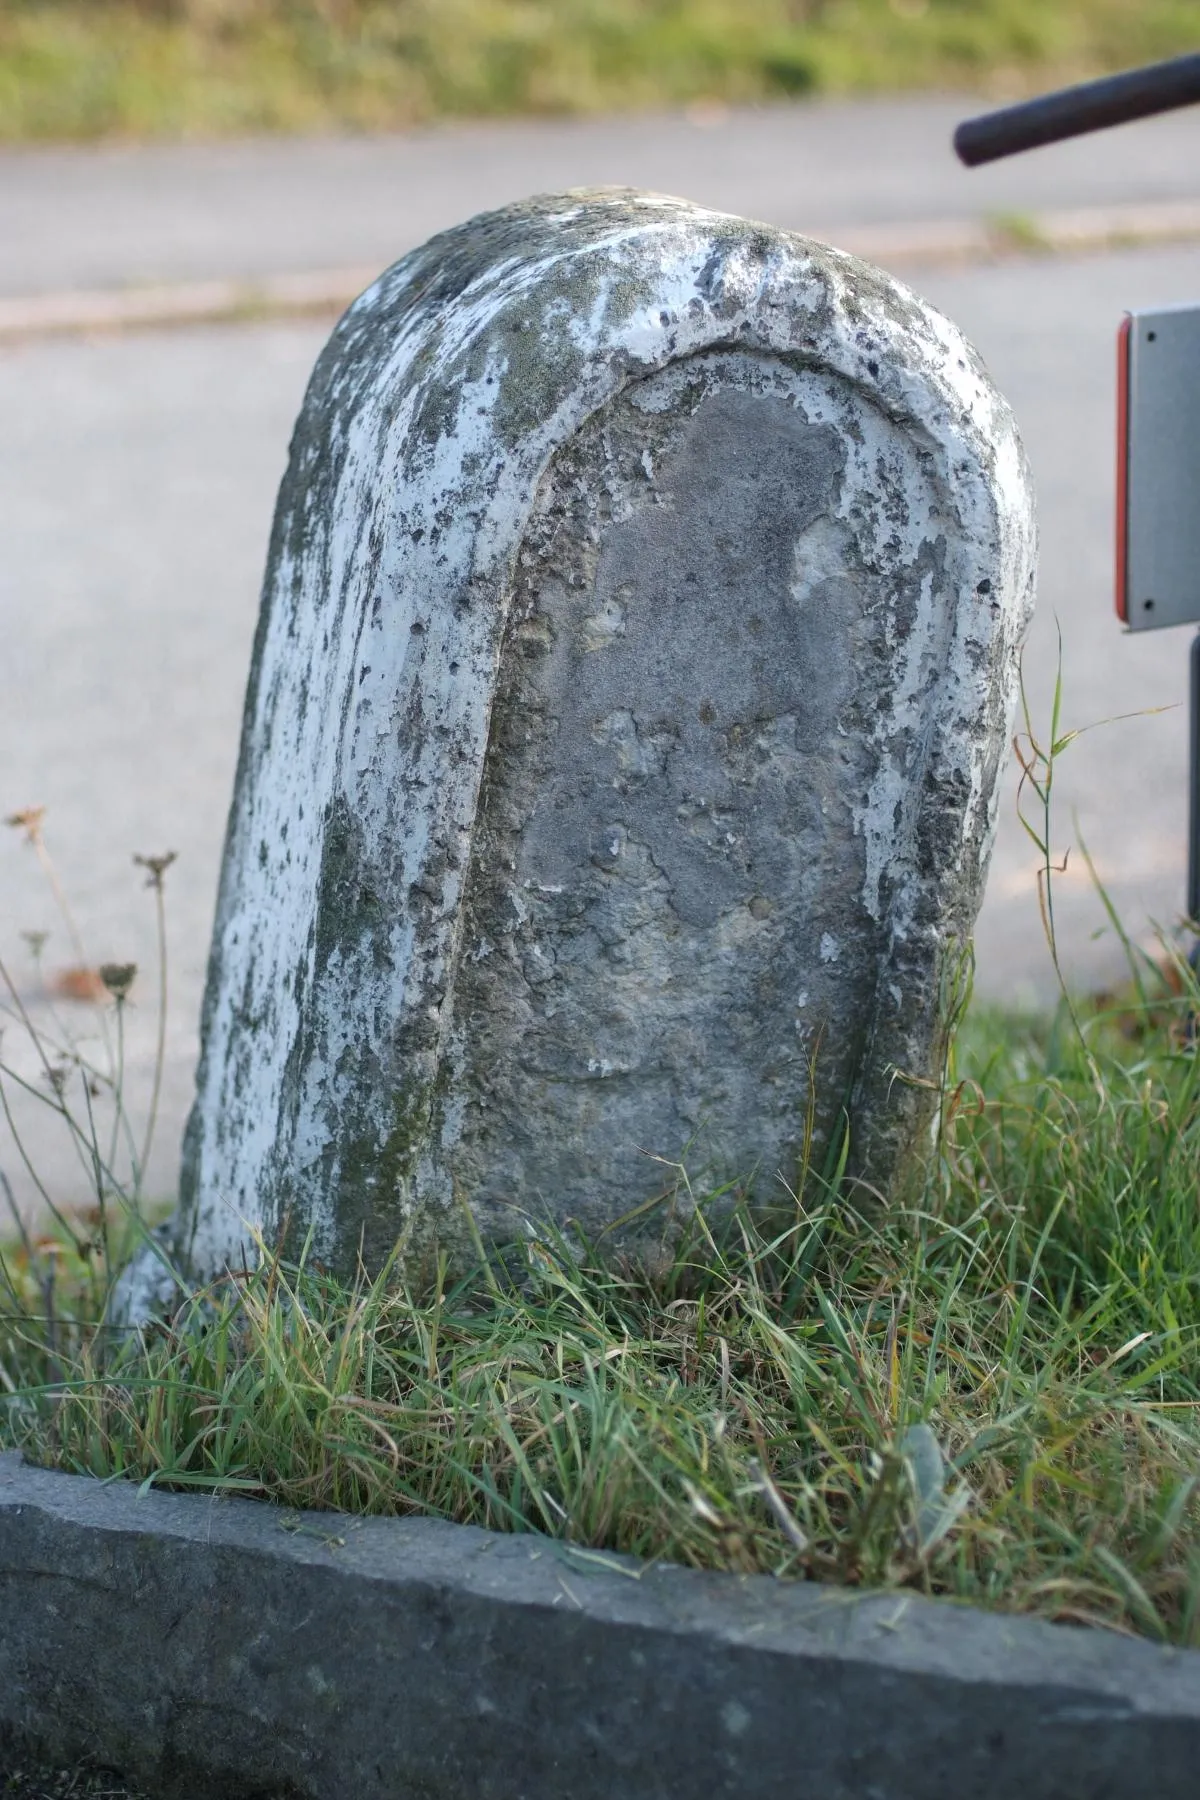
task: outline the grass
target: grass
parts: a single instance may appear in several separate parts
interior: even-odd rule
[[[1054,247],[1053,243],[1045,234],[1036,218],[1020,212],[1003,212],[990,215],[988,222],[991,233],[998,246],[1003,249],[1028,255],[1050,253]]]
[[[96,1261],[59,1244],[52,1310],[23,1250],[7,1258],[0,1341],[4,1439],[44,1464],[176,1488],[257,1495],[287,1506],[385,1514],[416,1512],[563,1539],[585,1555],[615,1550],[702,1567],[922,1590],[1005,1609],[1107,1625],[1179,1644],[1200,1644],[1200,1207],[1200,1067],[1182,1032],[1194,995],[1161,988],[1144,999],[1034,1022],[977,1011],[959,1035],[940,1146],[919,1206],[862,1217],[851,1194],[813,1182],[773,1228],[741,1207],[719,1227],[700,1204],[691,1237],[654,1276],[572,1240],[531,1234],[503,1260],[417,1294],[392,1271],[345,1286],[303,1257],[291,1263],[264,1249],[255,1266],[188,1298],[163,1327],[135,1334],[96,1323]]]
[[[77,1762],[68,1768],[47,1769],[39,1759],[0,1745],[0,1800],[150,1800],[142,1788],[131,1783],[115,1772],[88,1760]]]
[[[1195,0],[923,0],[8,0],[0,15],[0,141],[215,135],[265,131],[375,130],[452,117],[528,113],[572,113],[710,102],[755,102],[817,92],[840,93],[951,86],[1007,94],[1194,49],[1198,38]]]
[[[133,1330],[108,1316],[112,1282],[140,1229],[136,1183],[123,1189],[95,1149],[101,1229],[86,1234],[63,1212],[40,1241],[27,1233],[0,1258],[0,1442],[60,1469],[180,1489],[268,1498],[285,1508],[429,1515],[506,1530],[544,1532],[584,1558],[619,1551],[696,1567],[923,1592],[1200,1647],[1200,1065],[1193,1028],[1200,997],[1192,970],[1176,953],[1151,962],[1126,941],[1132,981],[1119,998],[1063,999],[1052,1017],[1021,1018],[977,1006],[957,1029],[944,1077],[939,1134],[908,1203],[885,1208],[833,1171],[804,1170],[783,1211],[755,1211],[738,1195],[696,1196],[678,1169],[687,1232],[666,1257],[634,1259],[533,1226],[505,1252],[414,1289],[396,1261],[373,1278],[342,1283],[303,1252],[291,1258],[260,1242],[253,1265],[182,1297],[170,1318]],[[1058,693],[1046,742],[1021,733],[1022,815],[1041,861],[1041,910],[1056,968],[1051,820],[1055,762],[1078,734],[1060,731]],[[40,813],[14,816],[47,861]],[[161,917],[163,858],[145,859]],[[49,1079],[44,1104],[62,1107],[69,1082]],[[109,975],[116,1034],[126,982]]]

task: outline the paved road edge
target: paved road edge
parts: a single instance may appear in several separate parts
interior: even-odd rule
[[[0,345],[38,338],[89,335],[144,329],[308,317],[335,317],[381,273],[378,269],[356,266],[262,276],[107,289],[78,289],[0,298]],[[1115,249],[1200,241],[1200,201],[1163,203],[1012,215],[973,220],[947,220],[882,227],[855,226],[820,233],[822,239],[897,272],[991,261],[1018,256],[1095,253]]]
[[[421,1518],[385,1521],[288,1512],[260,1502],[161,1493],[28,1467],[10,1452],[0,1457],[0,1737],[53,1758],[97,1757],[144,1781],[166,1800],[203,1793],[210,1800],[392,1800],[399,1794],[437,1800],[677,1800],[749,1794],[780,1800],[808,1791],[827,1800],[999,1800],[1142,1799],[1151,1778],[1156,1800],[1192,1797],[1200,1748],[1200,1652],[1175,1652],[1110,1634],[993,1615],[907,1595],[861,1596],[807,1584],[689,1572]]]

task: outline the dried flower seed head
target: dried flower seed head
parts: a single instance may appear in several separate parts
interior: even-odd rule
[[[19,934],[28,947],[34,960],[38,960],[50,934],[43,930],[26,930]]]
[[[145,856],[138,854],[133,855],[134,864],[148,870],[147,886],[161,890],[165,872],[177,858],[177,852],[171,851],[156,856]]]
[[[137,973],[137,965],[132,963],[124,964],[107,963],[99,967],[100,979],[108,991],[119,1004],[127,998]]]
[[[24,831],[28,842],[35,843],[40,842],[42,825],[46,810],[44,806],[33,806],[25,808],[7,816],[5,821],[10,827]]]
[[[68,1063],[59,1063],[48,1066],[44,1071],[44,1079],[57,1097],[61,1100],[64,1092],[70,1069]]]

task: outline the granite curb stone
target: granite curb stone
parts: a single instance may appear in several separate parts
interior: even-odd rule
[[[684,1800],[754,1793],[761,1800],[1010,1800],[1136,1800],[1194,1796],[1200,1750],[1200,1654],[898,1594],[864,1595],[812,1585],[690,1571],[422,1518],[387,1520],[291,1513],[262,1502],[161,1493],[43,1470],[0,1454],[0,1734],[56,1757],[99,1754],[174,1800],[267,1800]]]

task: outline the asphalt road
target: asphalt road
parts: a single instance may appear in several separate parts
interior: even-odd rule
[[[536,192],[599,184],[626,184],[685,196],[697,202],[823,236],[844,228],[1198,197],[1200,109],[1182,112],[968,172],[949,153],[953,124],[980,106],[979,99],[923,96],[608,120],[500,123],[447,127],[396,137],[93,149],[70,148],[0,153],[0,294],[359,265],[381,267],[434,232],[484,209]]]
[[[170,1193],[190,1089],[202,977],[267,530],[291,424],[324,326],[259,324],[10,345],[0,352],[0,810],[46,804],[46,833],[92,957],[154,965],[153,909],[130,855],[177,849],[168,885],[172,996],[162,1123],[148,1186]],[[385,261],[436,226],[532,188],[610,178],[685,191],[699,199],[830,234],[848,223],[1195,195],[1200,115],[1183,115],[1008,165],[989,185],[954,169],[946,141],[959,104],[896,102],[775,111],[701,125],[682,120],[475,128],[382,142],[18,153],[0,158],[0,291],[23,293],[109,282]],[[1183,900],[1187,631],[1124,638],[1110,612],[1114,331],[1125,306],[1200,298],[1200,247],[1077,259],[1035,258],[906,276],[973,337],[1021,421],[1041,494],[1042,592],[1025,663],[1034,722],[1047,723],[1061,628],[1066,724],[1172,707],[1089,732],[1064,755],[1057,780],[1056,843],[1082,835],[1134,935],[1174,922]],[[1017,822],[1010,778],[978,941],[980,989],[1000,997],[1047,998],[1053,977],[1038,918],[1031,849]],[[0,835],[0,950],[34,996],[21,930],[52,928],[45,958],[54,969],[76,960],[31,853],[16,831]],[[1120,955],[1076,852],[1061,883],[1060,930],[1065,963],[1077,983],[1110,980]],[[143,975],[129,1023],[128,1080],[135,1108],[146,1100],[153,1039],[152,986]],[[71,1157],[35,1133],[36,1160],[60,1194],[72,1191]],[[3,1047],[36,1081],[38,1073],[11,1026]],[[95,1032],[92,1009],[62,1005],[70,1029]],[[26,1200],[33,1192],[7,1146],[0,1159]]]

